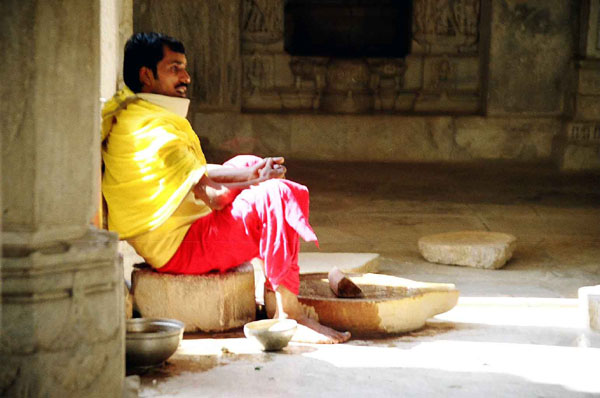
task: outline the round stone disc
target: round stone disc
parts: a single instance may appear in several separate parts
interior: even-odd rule
[[[418,242],[419,251],[427,261],[441,264],[466,266],[478,268],[491,269],[502,268],[511,257],[516,247],[516,237],[505,233],[481,231],[461,231],[424,236]]]

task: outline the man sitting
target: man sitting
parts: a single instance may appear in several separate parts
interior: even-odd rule
[[[223,272],[253,258],[262,259],[268,288],[275,291],[277,303],[276,317],[296,319],[300,325],[300,334],[305,342],[340,343],[351,338],[348,332],[341,333],[318,323],[305,315],[297,298],[299,283],[298,257],[300,236],[306,241],[318,241],[308,221],[309,194],[306,187],[283,178],[286,170],[281,157],[262,159],[252,156],[238,156],[220,166],[211,167],[207,164],[198,139],[186,118],[189,101],[186,97],[190,78],[183,44],[175,39],[158,33],[139,33],[132,36],[125,46],[124,79],[127,86],[105,104],[102,114],[102,154],[104,165],[102,191],[108,207],[108,228],[130,243],[143,258],[159,272],[186,274],[201,274],[213,271]]]

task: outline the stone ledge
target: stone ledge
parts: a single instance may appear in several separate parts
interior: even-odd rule
[[[185,332],[201,331],[206,332],[221,332],[239,327],[250,321],[254,320],[256,315],[256,308],[254,288],[254,272],[251,264],[246,263],[224,274],[213,273],[202,275],[184,275],[162,274],[149,269],[135,269],[132,274],[132,293],[134,297],[134,304],[143,317],[152,318],[168,318],[180,320],[185,323]]]

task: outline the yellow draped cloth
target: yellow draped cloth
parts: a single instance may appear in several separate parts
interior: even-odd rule
[[[114,97],[105,104],[102,113],[102,156],[105,168],[102,181],[102,191],[108,207],[108,230],[116,231],[121,239],[127,239],[153,230],[160,226],[175,212],[190,190],[206,171],[206,161],[201,148],[199,140],[186,119],[161,107],[139,98],[130,89],[126,88],[116,93]]]

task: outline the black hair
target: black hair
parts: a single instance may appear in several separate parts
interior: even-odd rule
[[[163,47],[166,46],[172,51],[185,54],[185,50],[183,44],[178,40],[164,34],[152,32],[146,33],[137,33],[131,36],[125,46],[123,69],[123,75],[125,84],[135,93],[140,92],[142,88],[142,84],[139,79],[139,71],[141,67],[147,67],[151,69],[155,77],[157,76],[157,64],[163,59],[164,55]]]

